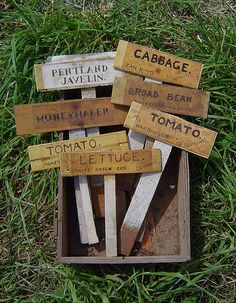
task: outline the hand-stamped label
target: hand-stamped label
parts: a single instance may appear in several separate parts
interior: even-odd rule
[[[112,104],[111,105],[110,98],[96,98],[98,99],[75,100],[62,101],[56,102],[36,104],[18,105],[14,106],[17,134],[20,135],[54,131],[61,130],[65,130],[103,126],[123,124],[127,114],[127,110],[120,106]]]
[[[59,155],[62,153],[103,150],[111,150],[128,149],[128,144],[125,130],[119,132],[109,133],[91,137],[87,137],[49,143],[31,146],[28,147],[29,157],[32,171],[44,170],[46,169],[60,167],[60,160]]]
[[[132,101],[136,101],[162,111],[177,114],[187,115],[191,116],[200,117],[207,117],[208,106],[209,102],[210,93],[201,90],[197,90],[181,87],[168,85],[164,85],[132,79],[128,79],[124,77],[115,78],[112,94],[111,101],[112,103],[130,106]]]
[[[137,102],[133,102],[131,106],[124,125],[125,126],[139,132],[156,139],[175,146],[203,157],[208,158],[215,141],[217,134],[216,132],[199,126],[177,117],[154,109],[148,106],[143,105]]]
[[[163,52],[128,42],[120,40],[117,50],[117,54],[114,63],[114,67],[129,72],[136,74],[141,75],[155,79],[161,80],[170,83],[175,83],[184,86],[192,88],[197,88],[198,86],[202,70],[202,64],[186,59],[182,58]]]
[[[83,56],[83,61],[75,61],[60,63],[59,62],[35,65],[35,70],[36,82],[38,91],[53,90],[61,90],[79,88],[92,87],[101,86],[112,85],[115,76],[122,76],[123,72],[113,69],[113,59],[95,60],[91,60],[86,61]]]
[[[62,176],[92,175],[122,174],[129,173],[137,173],[155,171],[161,171],[161,158],[159,149],[155,149],[153,150],[143,150],[103,152],[70,153],[62,154],[60,156],[61,166],[61,172]]]

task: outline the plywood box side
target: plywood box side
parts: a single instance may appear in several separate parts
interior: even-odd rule
[[[162,263],[176,263],[185,262],[189,260],[186,256],[172,255],[169,255],[165,256],[152,256],[140,257],[136,256],[124,257],[74,257],[64,257],[58,258],[58,261],[65,264],[108,264],[106,265],[113,264],[141,264]]]

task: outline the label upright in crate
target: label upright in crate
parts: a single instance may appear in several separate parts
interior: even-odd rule
[[[110,102],[110,98],[98,98],[96,99],[85,99],[62,101],[52,102],[48,103],[34,104],[18,105],[14,106],[17,134],[20,135],[31,134],[54,131],[75,129],[124,124],[128,109],[126,109],[121,106],[115,105]]]
[[[120,40],[117,50],[117,54],[114,63],[114,67],[129,72],[151,78],[192,88],[197,88],[198,86],[202,70],[202,64],[183,58],[179,57],[163,52],[136,44]]]
[[[59,167],[60,165],[60,159],[59,155],[62,153],[74,152],[102,150],[111,150],[128,149],[128,145],[126,133],[125,131],[120,131],[118,132],[110,133],[94,136],[86,137],[54,142],[44,144],[29,146],[28,149],[29,157],[32,171],[36,171]]]
[[[60,161],[61,175],[64,176],[91,175],[104,175],[113,174],[136,173],[156,171],[161,171],[161,155],[159,149],[155,149],[151,150],[142,150],[103,152],[68,153],[60,155]]]
[[[215,141],[217,134],[216,132],[199,126],[177,117],[154,109],[149,106],[142,105],[141,103],[133,102],[131,106],[124,125],[125,126],[131,129],[161,141],[175,146],[187,151],[203,157],[208,158]]]
[[[128,79],[124,77],[117,77],[114,82],[111,101],[112,103],[117,104],[131,106],[132,101],[136,101],[162,111],[172,113],[206,118],[207,116],[210,93],[199,90],[192,89],[188,88],[169,85],[165,85],[154,83],[142,81],[134,79]]]

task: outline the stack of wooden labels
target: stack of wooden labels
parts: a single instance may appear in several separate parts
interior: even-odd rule
[[[140,254],[144,250],[148,253],[153,254],[152,248],[155,237],[146,226],[155,224],[155,219],[149,208],[172,150],[172,146],[207,158],[211,152],[217,133],[190,122],[173,114],[204,118],[207,117],[209,93],[198,89],[202,68],[201,64],[128,42],[120,41],[116,52],[50,57],[45,64],[34,66],[38,91],[59,90],[61,97],[59,101],[38,104],[17,105],[14,109],[15,113],[17,134],[22,135],[56,131],[62,131],[59,141],[29,147],[28,150],[32,171],[36,171],[60,167],[60,176],[73,178],[74,188],[74,201],[76,205],[78,230],[73,231],[82,245],[87,248],[87,254],[94,247],[102,246],[105,238],[105,249],[99,254],[97,249],[95,254],[113,257],[120,255]],[[97,226],[102,223],[105,228]],[[128,133],[123,127],[128,128]]]

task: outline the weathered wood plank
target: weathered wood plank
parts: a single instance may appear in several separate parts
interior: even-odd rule
[[[137,173],[153,171],[161,171],[161,161],[160,150],[156,149],[157,150],[145,150],[123,151],[100,152],[100,151],[95,152],[77,153],[72,153],[60,154],[60,158],[61,166],[60,164],[61,172],[62,176],[89,175],[99,175],[116,174],[133,173]]]
[[[120,188],[116,189],[116,175],[104,175],[104,181],[105,211],[105,238],[106,254],[108,257],[117,256],[118,244],[117,231],[120,227],[125,215],[126,209],[125,192],[119,189]],[[125,143],[119,146],[121,150],[128,150],[128,145],[127,147]]]
[[[125,74],[120,71],[113,68],[113,63],[116,53],[117,52],[110,52],[106,53],[88,54],[64,56],[54,56],[48,59],[52,62],[44,64],[38,64],[34,65],[36,82],[38,91],[57,90],[66,90],[70,89],[91,87],[112,85],[115,76],[122,76]]]
[[[77,212],[79,221],[80,235],[81,243],[83,244],[87,243],[90,244],[94,244],[99,242],[96,229],[93,212],[91,194],[90,190],[87,176],[76,176],[73,178],[74,184],[75,193],[77,208]],[[85,137],[86,135],[85,129],[74,129],[69,131],[69,138],[76,138]],[[94,88],[88,89],[81,89],[81,94],[82,98],[96,98],[96,92]]]
[[[85,177],[83,176],[74,176],[73,179],[75,192],[75,196],[76,206],[78,219],[80,238],[80,240],[82,244],[88,244],[90,240],[91,243],[91,236],[89,240],[88,236],[88,233],[86,221],[88,221],[85,216],[87,213],[85,214],[83,204],[83,198],[80,186],[80,182],[83,181],[80,177]],[[97,240],[97,239],[95,236],[95,244]]]
[[[105,209],[104,184],[104,180],[103,176],[99,176],[101,175],[97,176],[90,176],[91,192],[93,204],[94,211],[97,218],[104,218],[105,214]],[[89,137],[100,132],[99,129],[100,128],[89,128],[87,129],[86,130],[87,136]]]
[[[117,52],[114,63],[114,67],[132,73],[159,80],[165,81],[169,83],[173,83],[192,88],[197,88],[199,83],[203,65],[197,62],[186,59],[153,49],[142,46],[132,43],[120,40],[118,45]]]
[[[82,199],[81,200],[82,204],[82,208],[84,212],[86,225],[85,226],[87,231],[88,239],[88,243],[90,244],[94,244],[99,242],[99,240],[97,234],[95,224],[93,213],[91,196],[88,184],[88,181],[86,176],[78,176],[79,182],[79,187],[75,188],[76,191],[80,191]]]
[[[104,181],[105,203],[105,234],[106,252],[106,256],[109,257],[117,256],[117,231],[116,210],[116,198],[115,179],[115,175],[108,175],[104,176]]]
[[[133,196],[124,220],[120,230],[121,244],[121,253],[125,255],[129,255],[144,220],[157,186],[159,182],[162,172],[159,173],[146,173],[142,174]],[[164,170],[166,164],[172,147],[171,146],[155,140],[153,147],[153,151],[157,148],[161,149],[162,166],[162,171]]]
[[[74,176],[73,180],[74,184],[75,195],[76,201],[78,219],[79,225],[80,235],[80,239],[82,244],[94,244],[99,242],[97,234],[94,220],[92,207],[91,196],[89,189],[88,181],[86,176]],[[69,131],[69,138],[74,139],[85,138],[85,132],[84,128],[79,130],[75,130]]]
[[[158,110],[170,113],[176,114],[187,115],[197,117],[201,117],[206,118],[207,116],[210,93],[205,91],[192,89],[188,88],[168,85],[164,85],[155,83],[147,82],[135,79],[128,79],[125,77],[120,78],[115,78],[112,94],[111,101],[112,103],[117,104],[130,106],[133,101],[136,101],[150,106]]]
[[[97,150],[110,150],[122,148],[128,148],[128,143],[125,131],[110,133],[95,136],[83,137],[83,134],[81,132],[81,136],[76,135],[78,138],[67,140],[48,143],[38,145],[28,146],[28,152],[32,171],[45,170],[43,169],[55,168],[60,166],[60,161],[59,156],[61,153],[82,151]],[[70,131],[70,137],[72,137],[72,133]],[[81,129],[84,133],[85,136],[85,131]]]
[[[123,124],[127,114],[127,110],[123,107],[112,104],[111,105],[110,98],[96,98],[98,99],[75,100],[71,100],[47,103],[36,104],[18,105],[14,106],[17,134],[20,135],[40,133],[45,132],[83,128],[87,128],[99,126],[118,125]]]
[[[172,115],[156,110],[155,110],[150,107],[141,104],[137,102],[133,102],[131,106],[124,125],[127,127],[144,134],[152,137],[156,139],[175,146],[203,157],[208,158],[215,141],[217,134],[217,132],[204,128]]]

